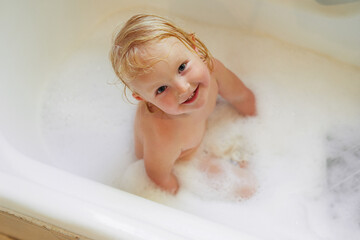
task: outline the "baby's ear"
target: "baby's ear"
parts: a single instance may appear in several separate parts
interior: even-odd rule
[[[133,91],[132,95],[135,99],[139,101],[143,101],[143,98],[138,94],[134,92]]]

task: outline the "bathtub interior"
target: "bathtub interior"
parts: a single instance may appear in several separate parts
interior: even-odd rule
[[[150,7],[141,1],[77,1],[48,2],[36,1],[29,3],[10,4],[0,10],[5,33],[1,40],[2,51],[1,66],[1,132],[7,141],[22,153],[43,163],[113,187],[123,189],[158,202],[220,222],[240,230],[270,239],[276,236],[281,239],[292,237],[311,239],[324,238],[335,239],[339,236],[354,240],[359,232],[360,217],[356,210],[359,206],[358,184],[359,180],[359,124],[360,60],[359,51],[360,35],[356,28],[360,20],[359,2],[334,6],[322,6],[313,1],[215,1],[154,1]],[[253,199],[238,203],[216,198],[213,193],[206,195],[201,192],[202,185],[194,185],[196,175],[187,170],[193,166],[180,166],[178,170],[185,187],[176,197],[167,196],[153,188],[144,175],[142,162],[135,162],[132,146],[132,122],[135,106],[124,101],[121,87],[113,84],[116,79],[108,61],[108,50],[114,28],[135,13],[144,11],[168,16],[186,28],[196,32],[216,56],[235,72],[254,90],[258,97],[259,117],[252,119],[239,119],[235,128],[256,152],[251,155],[253,167],[261,186],[258,193]],[[232,109],[222,104],[217,113],[232,116]],[[229,221],[229,215],[237,218]]]

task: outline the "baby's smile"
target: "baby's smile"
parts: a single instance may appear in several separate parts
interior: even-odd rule
[[[194,91],[186,101],[181,104],[189,104],[195,101],[198,95],[199,85],[198,85]]]

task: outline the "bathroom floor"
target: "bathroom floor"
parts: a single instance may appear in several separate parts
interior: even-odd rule
[[[81,237],[77,235],[73,234],[62,229],[57,228],[48,224],[41,224],[38,220],[38,224],[33,223],[20,217],[10,214],[0,210],[0,240],[77,240],[82,239],[86,240],[88,238]]]

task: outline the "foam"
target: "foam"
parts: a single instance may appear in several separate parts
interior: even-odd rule
[[[72,172],[133,193],[169,206],[174,207],[267,239],[344,239],[355,240],[359,235],[359,196],[353,184],[357,178],[351,177],[345,181],[342,177],[347,168],[342,165],[332,170],[327,166],[331,157],[340,155],[356,169],[359,158],[358,147],[341,155],[343,146],[354,146],[360,134],[360,70],[333,60],[270,38],[261,37],[234,30],[223,29],[187,22],[201,39],[205,42],[214,55],[237,74],[254,91],[257,98],[258,116],[253,118],[243,118],[237,115],[231,107],[221,101],[209,122],[210,127],[202,146],[218,153],[226,152],[229,145],[235,144],[235,150],[220,163],[231,169],[227,158],[246,159],[256,177],[258,186],[256,194],[250,199],[243,201],[231,197],[231,184],[236,180],[229,174],[213,184],[199,169],[196,160],[176,165],[176,173],[180,180],[181,188],[176,196],[169,195],[159,190],[146,176],[143,161],[134,161],[132,127],[135,106],[121,100],[121,91],[108,84],[114,79],[107,56],[108,44],[115,21],[109,20],[96,31],[89,41],[63,64],[50,83],[44,100],[43,123],[44,134],[49,150],[54,157],[52,164]],[[328,181],[344,181],[346,192],[334,192]],[[329,179],[333,172],[340,172],[339,177]],[[126,20],[126,15],[119,20]],[[330,142],[331,137],[336,140]]]
[[[236,192],[245,189],[256,189],[256,181],[251,171],[240,168],[236,161],[250,161],[252,153],[249,150],[249,142],[243,139],[241,128],[234,128],[243,124],[238,122],[242,120],[234,109],[222,100],[220,101],[216,109],[209,120],[207,132],[204,138],[204,141],[191,161],[176,164],[175,171],[182,188],[199,197],[206,200],[228,200],[235,201],[242,200],[243,196]],[[146,175],[143,160],[139,160],[131,165],[127,170],[122,181],[122,188],[135,194],[148,198],[156,199],[156,196],[152,197],[152,195],[160,194],[162,199],[164,194],[155,186]],[[207,171],[210,163],[219,171],[217,172]],[[211,154],[215,154],[221,157],[207,157]],[[202,162],[206,157],[208,162]],[[137,176],[146,176],[140,178]]]

